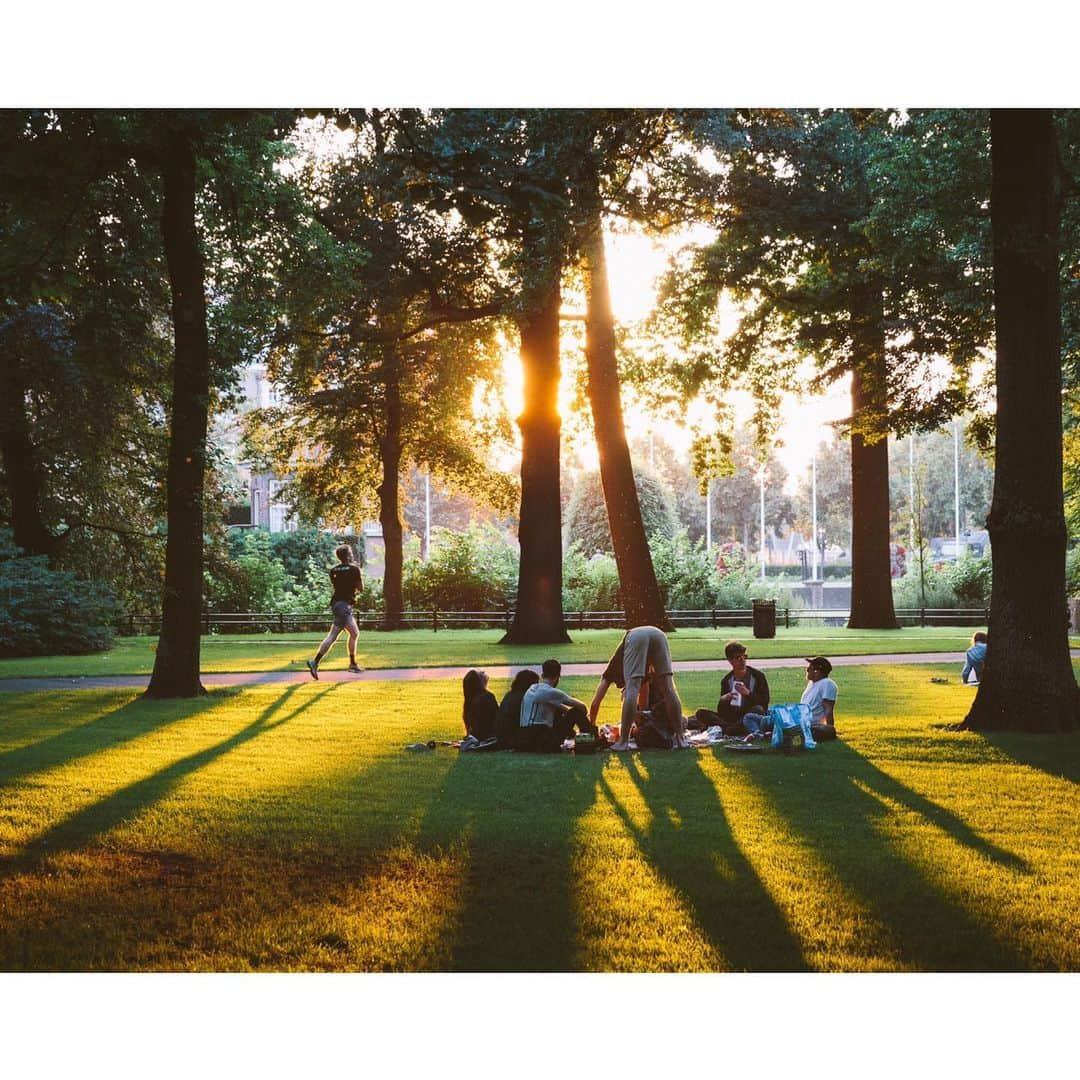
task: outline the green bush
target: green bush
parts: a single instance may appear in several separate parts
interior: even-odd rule
[[[914,555],[908,563],[908,574],[893,581],[894,605],[899,608],[960,608],[983,607],[989,603],[992,580],[992,563],[990,553],[980,557],[964,555],[956,563],[939,565],[932,562],[930,552],[925,552],[925,599],[920,579],[918,554]]]
[[[617,610],[621,608],[617,567],[613,555],[596,554],[586,558],[579,544],[574,542],[564,555],[562,600],[564,612]]]
[[[208,609],[215,612],[271,611],[289,613],[321,612],[329,609],[330,589],[327,574],[336,561],[335,547],[348,542],[362,558],[363,537],[337,535],[314,529],[275,533],[260,529],[230,529],[223,543],[208,549],[204,576],[205,600]]]
[[[308,527],[291,531],[269,534],[269,553],[276,562],[280,563],[295,583],[296,588],[302,587],[307,579],[312,561],[323,570],[324,577],[327,570],[337,562],[335,549],[343,543],[349,544],[353,549],[361,566],[365,557],[363,536],[328,533],[315,528]]]
[[[987,605],[989,601],[992,581],[992,566],[991,557],[988,553],[980,557],[965,554],[947,570],[947,577],[960,606],[978,607]]]
[[[1067,596],[1072,597],[1080,596],[1080,545],[1068,549],[1066,556],[1066,574]]]
[[[691,543],[686,529],[681,529],[671,538],[655,534],[650,543],[653,565],[668,610],[708,609],[713,606],[719,584],[717,572],[701,538]]]
[[[406,608],[477,611],[502,607],[517,588],[518,553],[497,528],[491,525],[474,526],[464,532],[434,528],[428,562],[423,562],[414,557],[406,560],[403,570],[403,591]]]
[[[752,607],[755,599],[774,599],[778,608],[794,607],[791,588],[767,579],[762,582],[760,566],[754,562],[747,562],[740,543],[724,555],[724,572],[720,574],[716,592],[716,608],[736,609]]]
[[[11,530],[0,530],[0,656],[81,654],[108,649],[112,646],[119,609],[114,593],[105,585],[80,579],[70,572],[51,569],[46,556],[24,557],[13,543]]]
[[[329,561],[324,557],[309,555],[302,573],[290,592],[282,598],[283,606],[280,610],[290,613],[322,613],[330,610],[331,590],[328,572],[331,566],[337,561],[333,554]],[[363,607],[362,594],[357,595],[357,607]]]
[[[577,481],[564,516],[564,536],[579,544],[583,552],[590,556],[597,552],[608,554],[613,553],[613,549],[600,473],[586,473]],[[637,469],[635,481],[645,533],[650,540],[657,536],[669,538],[674,536],[677,526],[673,499],[668,488],[659,480],[647,473]]]
[[[210,559],[204,574],[205,602],[209,610],[218,612],[275,611],[288,611],[288,599],[295,581],[281,563],[272,557],[270,533],[263,529],[231,530],[228,536],[228,559]]]
[[[893,594],[895,608],[951,608],[972,605],[960,603],[953,586],[950,567],[937,568],[927,557],[925,569],[925,595],[920,581],[919,564],[917,556],[908,564],[908,572],[904,577],[893,580]]]
[[[303,573],[290,592],[283,598],[281,611],[302,614],[326,612],[330,611],[331,589],[328,570],[336,563],[336,556],[332,554],[330,560],[309,556]],[[357,593],[355,607],[362,611],[379,611],[382,606],[382,581],[363,574],[363,589]]]

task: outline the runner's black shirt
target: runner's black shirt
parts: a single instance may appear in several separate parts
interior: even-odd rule
[[[361,572],[358,566],[351,564],[340,564],[332,568],[329,572],[333,590],[332,602],[345,601],[351,605],[355,604],[355,594],[363,585]]]

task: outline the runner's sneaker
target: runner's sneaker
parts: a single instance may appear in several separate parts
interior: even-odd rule
[[[357,664],[351,664],[347,670],[351,673],[362,673],[365,669],[356,665]]]
[[[318,680],[319,678],[318,671],[318,667],[315,661],[311,660],[307,660],[306,665],[313,679]]]

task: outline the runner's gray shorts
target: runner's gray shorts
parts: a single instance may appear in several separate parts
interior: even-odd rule
[[[353,613],[352,606],[345,600],[336,601],[332,604],[333,618],[333,623],[336,627],[344,629],[348,627],[353,620]]]
[[[628,679],[633,678],[643,678],[646,673],[647,665],[652,665],[657,675],[672,675],[673,669],[669,645],[665,634],[658,628],[651,626],[642,626],[631,629],[625,637],[624,652],[624,677]]]

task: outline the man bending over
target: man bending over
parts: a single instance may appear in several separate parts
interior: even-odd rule
[[[636,717],[640,688],[649,664],[654,668],[654,683],[665,700],[666,712],[671,719],[675,747],[685,747],[690,745],[684,733],[682,704],[674,683],[670,650],[666,636],[659,628],[651,626],[639,626],[628,631],[611,659],[600,680],[589,710],[589,719],[595,724],[602,701],[609,687],[613,684],[623,690],[623,700],[619,740],[610,747],[615,751],[629,750],[629,736]]]

